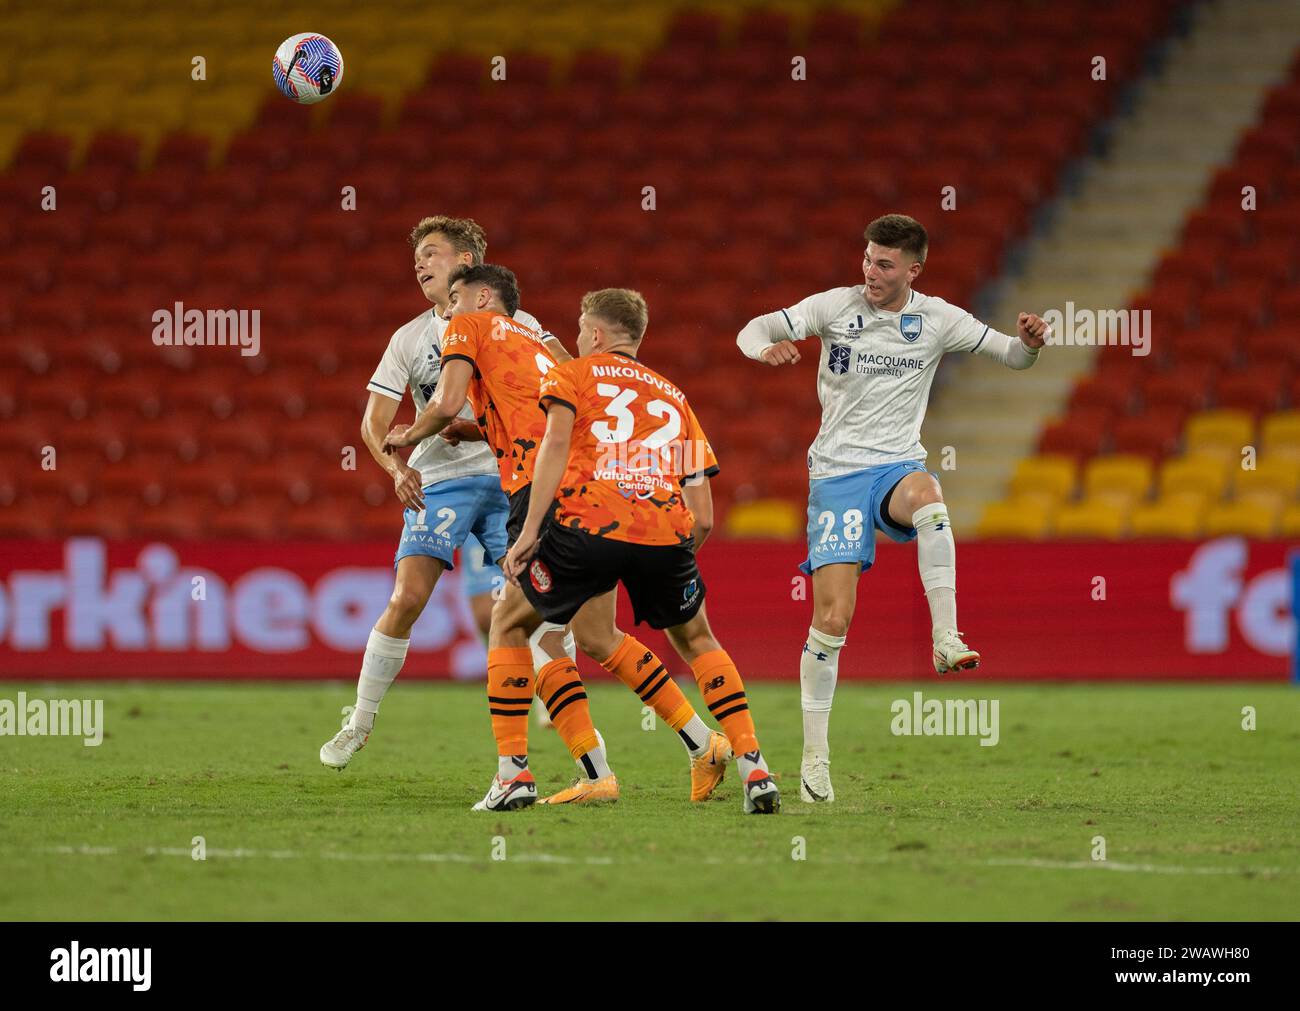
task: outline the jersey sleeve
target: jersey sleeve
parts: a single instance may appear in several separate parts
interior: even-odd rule
[[[403,331],[399,330],[393,334],[376,369],[367,385],[369,391],[400,401],[404,398],[409,381],[410,367],[403,349],[401,339]]]
[[[452,360],[463,360],[469,362],[478,372],[478,361],[481,350],[482,338],[482,327],[478,320],[463,316],[452,320],[443,336],[443,347],[441,359],[443,365]]]
[[[531,314],[521,309],[516,311],[512,318],[518,322],[537,331],[541,336],[542,340],[556,339],[554,334],[542,326],[538,320]]]
[[[820,337],[833,319],[833,309],[838,293],[834,291],[827,291],[808,296],[793,306],[778,311],[788,333],[783,338],[797,341],[812,337]]]
[[[996,332],[969,313],[945,302],[944,311],[947,320],[942,336],[943,349],[947,352],[975,352],[981,350],[987,342]]]
[[[579,369],[582,365],[578,359],[554,367],[548,370],[542,378],[539,390],[539,403],[542,410],[547,412],[553,403],[563,405],[577,414],[581,401]]]
[[[683,460],[683,470],[682,483],[697,483],[704,478],[711,478],[720,472],[720,466],[709,442],[692,408],[687,402],[686,409],[687,414]]]

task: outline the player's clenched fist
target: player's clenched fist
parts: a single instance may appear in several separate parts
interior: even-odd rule
[[[402,424],[392,426],[387,434],[382,448],[384,453],[391,453],[398,449],[414,444],[405,437],[411,426]]]
[[[463,441],[484,441],[483,433],[476,422],[464,419],[456,419],[449,423],[440,433],[441,437],[454,446]]]
[[[801,359],[794,342],[789,340],[783,340],[764,350],[760,356],[763,361],[772,366],[777,366],[796,363]]]
[[[1047,335],[1051,332],[1049,325],[1042,318],[1035,314],[1021,312],[1018,318],[1018,334],[1021,341],[1029,348],[1036,349],[1043,347],[1046,342]]]

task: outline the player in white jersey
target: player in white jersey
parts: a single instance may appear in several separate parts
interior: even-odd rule
[[[976,668],[981,659],[957,630],[955,594],[955,546],[938,476],[925,470],[926,451],[918,439],[930,390],[940,357],[947,352],[979,353],[1020,371],[1032,366],[1045,342],[1047,324],[1037,315],[1020,313],[1015,337],[999,333],[956,306],[911,288],[925,263],[929,237],[919,221],[892,213],[874,220],[865,231],[864,285],[839,288],[809,296],[793,306],[749,321],[736,340],[746,356],[776,367],[800,360],[796,342],[818,336],[822,345],[817,381],[823,421],[809,453],[808,558],[800,568],[813,577],[814,616],[800,661],[804,740],[800,795],[806,802],[832,801],[827,730],[837,676],[838,660],[855,609],[858,578],[874,562],[876,529],[899,543],[917,539],[920,576],[931,611],[933,662],[937,673]]]
[[[422,219],[411,233],[416,279],[432,307],[395,331],[367,388],[370,393],[362,424],[362,437],[374,458],[390,475],[404,509],[404,527],[395,558],[395,585],[390,601],[371,632],[363,659],[355,704],[339,732],[319,750],[323,765],[341,770],[368,741],[380,703],[404,663],[412,630],[443,571],[453,568],[456,549],[460,549],[471,606],[480,623],[491,615],[491,591],[505,582],[495,561],[505,555],[508,502],[500,487],[495,457],[486,443],[434,437],[419,443],[405,463],[397,454],[383,453],[384,440],[408,388],[418,413],[425,409],[439,380],[450,274],[462,264],[482,263],[487,243],[482,229],[474,220],[439,216]],[[514,317],[543,333],[546,346],[562,362],[570,358],[561,343],[522,309]],[[470,432],[477,428],[468,405],[460,415]],[[571,636],[563,646],[572,655],[574,648]],[[480,564],[465,564],[476,554]]]

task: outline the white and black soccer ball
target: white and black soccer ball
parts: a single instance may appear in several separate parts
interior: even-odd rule
[[[316,33],[301,33],[289,37],[278,47],[273,62],[273,76],[277,87],[285,96],[303,104],[314,104],[327,97],[338,89],[344,74],[343,58],[337,46],[326,36]]]

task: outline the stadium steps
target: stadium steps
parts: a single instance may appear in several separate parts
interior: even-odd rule
[[[1085,162],[1076,192],[1064,197],[1047,229],[1028,243],[1023,274],[1009,280],[989,317],[996,328],[1012,332],[1018,311],[1063,310],[1067,299],[1080,308],[1125,308],[1144,287],[1164,252],[1175,245],[1187,212],[1201,200],[1217,166],[1230,158],[1233,144],[1252,120],[1269,88],[1284,78],[1300,32],[1300,5],[1279,5],[1268,0],[1243,0],[1232,3],[1206,3],[1195,9],[1186,35],[1171,39],[1161,68],[1136,86],[1129,113],[1116,120],[1106,152]],[[947,490],[950,512],[959,529],[972,532],[985,506],[1001,497],[1018,460],[1030,452],[1042,426],[1062,410],[1076,379],[1092,368],[1096,349],[1052,347],[1027,375],[1004,371],[987,361],[950,357],[921,437],[931,454],[946,444],[958,447],[958,479]]]

